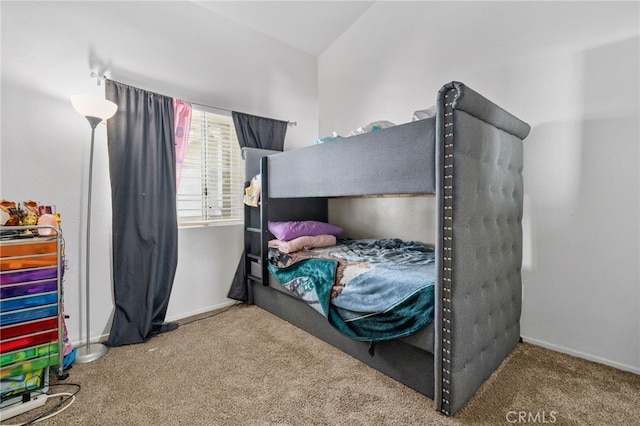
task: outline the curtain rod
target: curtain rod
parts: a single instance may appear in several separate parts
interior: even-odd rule
[[[214,106],[195,102],[187,101],[194,105],[221,110],[229,112],[235,112],[227,108]],[[91,72],[90,75],[91,78],[95,78],[97,81],[97,85],[101,85],[101,81],[108,79],[105,75],[99,75],[95,72]],[[287,125],[290,127],[297,126],[297,121],[287,121]],[[116,80],[111,80],[114,81]]]

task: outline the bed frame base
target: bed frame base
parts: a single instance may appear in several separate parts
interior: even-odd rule
[[[343,335],[334,328],[312,308],[306,304],[284,293],[260,284],[251,284],[250,288],[253,298],[253,302],[258,306],[361,361],[365,364],[377,370],[432,399],[434,394],[433,359],[433,354],[401,341],[397,340],[377,342],[373,356],[369,355],[370,342],[357,341]]]

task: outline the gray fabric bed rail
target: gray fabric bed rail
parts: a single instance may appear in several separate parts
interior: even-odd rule
[[[356,136],[276,154],[269,156],[269,170],[268,189],[270,197],[276,198],[361,196],[366,195],[395,194],[435,194],[435,147],[435,117]]]

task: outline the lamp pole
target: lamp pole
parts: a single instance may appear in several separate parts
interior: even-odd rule
[[[78,349],[75,361],[79,363],[87,363],[95,360],[101,357],[107,353],[108,349],[105,345],[98,343],[92,345],[90,342],[90,251],[91,209],[93,162],[95,138],[95,128],[103,120],[97,117],[85,116],[91,125],[91,138],[90,155],[87,203],[88,201],[86,224],[87,222],[85,255],[86,263],[85,269],[86,277],[85,283],[86,287],[85,291],[86,295],[86,345]]]
[[[90,338],[91,334],[90,323],[90,258],[91,209],[93,163],[95,139],[95,130],[98,124],[114,115],[117,109],[117,104],[104,99],[88,96],[77,95],[70,98],[75,109],[88,120],[91,127],[91,139],[89,169],[88,190],[87,205],[85,261],[85,271],[86,275],[85,282],[86,306],[85,314],[86,324],[86,344],[78,348],[75,359],[76,363],[88,363],[98,359],[105,355],[108,351],[108,347],[100,343],[90,344]]]

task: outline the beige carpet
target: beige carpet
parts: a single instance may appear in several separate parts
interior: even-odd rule
[[[451,419],[434,412],[431,400],[372,369],[334,348],[255,306],[236,305],[213,316],[184,321],[179,329],[156,337],[144,344],[112,348],[106,356],[89,364],[76,364],[69,371],[71,377],[51,388],[50,393],[75,390],[71,382],[81,386],[74,403],[61,413],[43,422],[47,425],[492,425],[527,424],[592,425],[640,425],[640,376],[525,344],[520,345],[463,409]],[[49,400],[45,407],[32,410],[1,424],[13,424],[30,420],[55,403]]]

